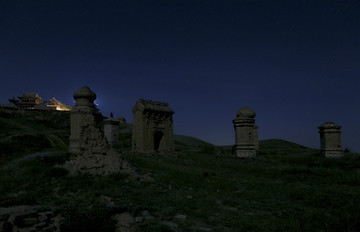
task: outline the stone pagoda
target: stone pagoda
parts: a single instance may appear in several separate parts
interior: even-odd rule
[[[235,144],[233,148],[234,154],[239,158],[248,158],[256,156],[255,145],[257,138],[257,129],[255,126],[255,119],[256,114],[253,110],[247,107],[242,107],[236,114],[237,118],[233,120],[235,132]]]
[[[340,157],[344,156],[341,144],[341,126],[337,125],[333,122],[327,122],[325,123],[319,127],[320,138],[321,148],[321,155],[327,157]]]
[[[111,146],[115,146],[119,144],[119,127],[120,121],[113,118],[113,117],[112,113],[111,116],[103,121],[104,125],[104,134],[108,142]]]

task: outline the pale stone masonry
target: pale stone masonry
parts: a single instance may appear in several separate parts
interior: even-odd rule
[[[256,155],[255,147],[255,143],[257,139],[257,130],[254,130],[255,123],[255,119],[256,114],[253,110],[247,107],[242,107],[237,113],[237,117],[233,120],[235,132],[235,144],[233,148],[235,155],[239,158],[246,158],[255,157]]]
[[[133,126],[132,149],[135,152],[145,153],[157,151],[163,152],[164,151],[174,151],[173,121],[172,116],[174,112],[167,103],[141,99],[139,99],[135,105],[132,110],[134,119],[133,120]]]
[[[74,97],[76,101],[75,107],[71,112],[70,116],[71,130],[69,151],[76,154],[75,158],[65,163],[65,167],[70,171],[70,174],[86,173],[98,175],[107,175],[118,172],[132,172],[132,167],[120,157],[120,154],[116,152],[111,148],[100,127],[102,117],[95,106],[94,101],[97,95],[85,86],[74,92]]]
[[[104,120],[104,134],[108,142],[111,146],[115,146],[119,144],[119,127],[120,121],[113,118],[114,117],[110,117]]]
[[[80,153],[80,144],[79,142],[83,128],[84,123],[88,120],[93,117],[93,114],[97,112],[94,102],[96,98],[96,94],[89,89],[89,87],[84,86],[78,90],[74,92],[73,96],[76,102],[75,106],[71,112],[70,117],[70,123],[71,127],[70,129],[71,133],[69,141],[70,143],[69,148],[69,152],[74,153]]]
[[[341,144],[341,126],[337,125],[333,122],[327,122],[325,123],[319,127],[320,138],[321,148],[321,155],[327,157],[340,157],[344,156]]]

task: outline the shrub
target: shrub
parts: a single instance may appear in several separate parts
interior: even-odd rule
[[[207,144],[205,145],[203,145],[200,150],[201,153],[208,154],[214,154],[215,152],[215,147],[213,145]]]

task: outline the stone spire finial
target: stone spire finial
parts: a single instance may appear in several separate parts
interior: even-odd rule
[[[251,108],[245,106],[243,107],[237,112],[236,116],[239,118],[255,118],[256,114]]]
[[[76,102],[74,109],[75,110],[84,110],[86,111],[95,109],[95,106],[94,101],[96,98],[96,94],[92,91],[91,91],[89,87],[85,86],[83,86],[78,90],[74,92],[73,96]]]

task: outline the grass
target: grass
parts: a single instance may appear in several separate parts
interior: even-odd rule
[[[355,154],[346,154],[342,159],[326,159],[314,155],[314,150],[308,149],[308,154],[300,153],[276,154],[268,155],[272,152],[268,149],[259,154],[255,159],[245,160],[222,158],[200,152],[179,152],[175,154],[160,155],[154,154],[142,155],[127,153],[123,156],[136,167],[139,173],[151,175],[155,181],[144,181],[122,174],[115,174],[105,177],[85,175],[74,177],[68,175],[63,169],[53,168],[54,164],[61,164],[71,156],[66,153],[23,162],[9,171],[0,173],[1,187],[0,207],[18,204],[51,204],[60,205],[68,217],[65,221],[64,232],[74,228],[91,231],[88,226],[105,231],[113,231],[114,222],[109,219],[109,215],[114,214],[111,210],[98,210],[97,206],[101,205],[98,200],[99,196],[104,195],[109,197],[118,205],[125,205],[134,216],[147,209],[156,219],[138,226],[140,231],[172,231],[162,221],[176,222],[179,230],[186,231],[200,231],[199,228],[210,228],[214,231],[358,231],[360,227],[360,156]],[[186,220],[180,221],[174,217],[178,214],[186,215]],[[93,219],[86,223],[84,218]]]
[[[69,130],[69,115],[65,114],[50,116],[51,112],[43,112],[44,115],[40,115],[32,117],[21,115],[17,115],[13,117],[1,115],[0,120],[0,165],[3,165],[13,160],[28,154],[36,152],[54,150],[66,150],[68,146]]]
[[[126,211],[137,217],[145,210],[155,217],[139,224],[136,231],[176,231],[167,222],[176,223],[178,231],[203,231],[207,228],[216,231],[360,231],[360,155],[346,152],[344,158],[334,159],[327,159],[319,156],[319,150],[307,148],[290,142],[279,140],[261,141],[257,157],[252,159],[235,159],[228,148],[219,148],[206,143],[199,143],[196,139],[196,145],[187,137],[181,141],[177,141],[177,152],[166,154],[135,154],[128,151],[123,152],[122,156],[135,167],[139,175],[149,175],[153,179],[146,180],[132,176],[118,173],[103,177],[90,175],[70,176],[65,169],[53,167],[70,159],[72,155],[65,152],[47,157],[40,157],[19,163],[6,169],[0,169],[0,207],[24,204],[41,204],[56,205],[65,219],[62,231],[114,231],[115,223],[111,216]],[[124,147],[129,149],[130,133],[124,133],[122,139]],[[116,206],[110,207],[100,200],[102,196],[110,197]],[[179,214],[185,215],[187,219],[181,220],[175,216]]]

